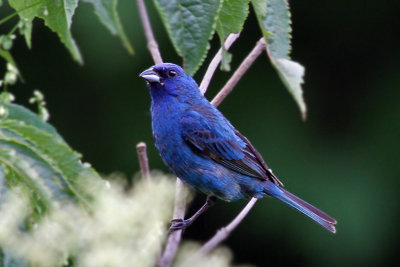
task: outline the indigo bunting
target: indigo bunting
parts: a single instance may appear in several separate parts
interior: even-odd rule
[[[169,63],[155,65],[138,75],[146,80],[152,99],[151,109],[153,133],[155,140],[155,144],[164,162],[172,172],[186,183],[207,195],[207,202],[190,218],[185,220],[173,219],[171,229],[173,230],[186,228],[218,198],[227,201],[234,201],[239,199],[260,198],[271,196],[283,202],[304,214],[331,232],[335,233],[336,220],[298,197],[283,189],[283,185],[267,165],[260,154],[253,146],[248,139],[235,129],[219,110],[212,105],[201,93],[198,86],[192,77],[185,74],[182,68],[177,65]]]

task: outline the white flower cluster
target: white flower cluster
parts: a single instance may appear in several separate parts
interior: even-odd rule
[[[154,265],[165,241],[173,208],[175,189],[175,183],[173,177],[152,173],[151,181],[140,180],[134,184],[132,189],[127,192],[114,176],[112,182],[107,182],[109,186],[97,183],[92,185],[87,185],[94,198],[90,210],[77,203],[57,203],[53,209],[28,231],[19,228],[29,216],[29,202],[22,188],[15,188],[1,197],[0,214],[0,247],[7,253],[34,266],[54,266],[71,265],[67,258],[74,257],[73,266],[136,266],[145,267]],[[214,267],[229,266],[231,258],[231,252],[226,248],[219,248],[206,256],[197,256],[200,245],[193,242],[189,242],[181,246],[175,266],[187,266],[187,260],[190,259],[190,266],[209,266]]]

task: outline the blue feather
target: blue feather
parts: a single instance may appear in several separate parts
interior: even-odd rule
[[[323,212],[297,197],[282,188],[283,185],[267,165],[252,144],[238,131],[231,124],[200,92],[198,86],[192,77],[185,74],[181,67],[170,63],[166,63],[153,66],[139,75],[147,80],[152,100],[151,112],[153,132],[156,146],[164,162],[172,172],[189,185],[206,194],[228,201],[254,197],[261,198],[268,195],[276,198],[306,215],[330,231],[334,233],[336,220]]]

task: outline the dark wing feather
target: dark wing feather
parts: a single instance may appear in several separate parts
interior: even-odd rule
[[[239,131],[235,130],[235,134],[240,138],[241,138],[246,145],[246,151],[248,151],[249,152],[245,154],[257,164],[260,164],[270,180],[271,180],[276,184],[283,187],[283,183],[273,174],[272,169],[270,169],[263,159],[261,155],[250,142],[246,137],[242,135]]]
[[[212,159],[225,167],[242,174],[264,180],[270,180],[279,185],[282,185],[265,163],[261,156],[246,138],[233,128],[228,121],[224,120],[225,124],[213,124],[212,121],[205,121],[205,118],[196,112],[191,112],[181,120],[181,132],[184,139],[195,152]]]

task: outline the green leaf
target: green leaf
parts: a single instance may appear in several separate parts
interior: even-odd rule
[[[80,161],[81,155],[73,151],[62,139],[31,126],[27,125],[23,122],[19,121],[8,120],[0,123],[0,131],[3,129],[7,130],[10,135],[13,139],[18,139],[19,142],[27,146],[48,164],[48,169],[50,169],[56,174],[53,174],[52,178],[57,180],[64,190],[66,190],[74,195],[74,197],[83,202],[87,201],[84,195],[86,191],[81,189],[79,185],[79,179],[85,176],[96,176],[95,172],[89,168],[83,165]],[[57,191],[57,195],[61,195],[61,193]]]
[[[0,163],[1,173],[5,174],[8,183],[12,182],[13,186],[20,185],[25,186],[31,192],[35,211],[33,215],[39,218],[42,212],[54,208],[57,202],[62,202],[68,199],[74,200],[86,206],[90,203],[92,193],[86,186],[88,182],[102,183],[100,176],[89,166],[80,161],[81,155],[70,148],[51,125],[45,122],[35,114],[23,107],[13,104],[0,103],[8,110],[0,120]]]
[[[225,71],[229,71],[230,67],[231,55],[224,48],[224,43],[226,39],[230,33],[239,33],[242,29],[249,12],[249,0],[225,0],[219,13],[216,26],[216,29],[221,42],[221,46],[223,49],[223,54],[221,65],[221,69]]]
[[[41,159],[26,147],[14,141],[5,141],[2,136],[0,140],[0,162],[5,166],[13,170],[13,172],[18,176],[18,184],[22,183],[26,187],[30,189],[33,194],[37,195],[37,199],[40,199],[44,204],[45,210],[53,208],[53,203],[52,199],[55,197],[60,197],[60,191],[56,184],[52,180],[52,175],[55,173],[48,172],[49,168],[45,165]]]
[[[19,0],[9,0],[9,2],[10,6],[14,8],[20,17],[24,25],[24,36],[28,47],[31,48],[31,39],[32,25],[32,21],[41,8],[41,1],[39,0],[27,0],[23,1]]]
[[[302,113],[303,119],[305,119],[306,113],[306,106],[303,97],[303,92],[301,86],[304,82],[303,79],[305,70],[303,66],[296,62],[283,58],[277,58],[275,59],[271,59],[279,74],[286,87],[291,89],[289,91],[293,96],[296,102],[297,102]]]
[[[197,71],[204,59],[209,49],[209,40],[213,36],[218,12],[222,4],[222,0],[154,0],[156,6],[158,10],[172,42],[178,54],[183,57],[185,70],[187,74],[192,75]]]
[[[62,138],[57,132],[55,128],[51,125],[42,120],[39,116],[28,109],[22,106],[14,104],[8,104],[6,107],[8,111],[7,120],[11,120],[24,121],[26,125],[29,125],[42,130],[47,133],[53,135],[57,136],[58,138],[63,139]]]
[[[46,26],[50,28],[52,31],[56,32],[60,39],[68,49],[75,60],[82,64],[83,62],[81,55],[77,46],[71,35],[70,29],[73,15],[77,6],[78,0],[27,0],[23,1],[19,0],[9,0],[11,6],[18,12],[20,17],[24,20],[26,24],[29,24],[25,38],[30,40],[31,32],[30,30],[33,18],[38,17],[43,19]],[[31,41],[27,41],[29,47]],[[28,9],[27,6],[31,6]]]
[[[227,51],[224,47],[224,42],[225,41],[221,40],[222,54],[222,56],[220,68],[223,71],[230,71],[230,65],[232,58],[232,54]]]
[[[276,58],[283,58],[290,59],[289,55],[291,50],[291,32],[292,30],[290,24],[291,24],[289,8],[287,1],[283,0],[266,0],[266,14],[262,18],[262,24],[263,28],[267,31],[266,38],[268,45],[269,53],[271,57]]]
[[[40,18],[44,19],[46,25],[52,30],[57,33],[60,39],[64,44],[70,52],[75,60],[82,64],[83,62],[80,52],[75,42],[72,37],[70,30],[73,15],[77,6],[78,0],[44,0],[44,8],[39,15]]]
[[[18,26],[19,26],[19,31],[21,35],[24,35],[25,40],[29,49],[31,49],[31,43],[32,25],[32,20],[26,19],[21,19]]]
[[[14,60],[11,54],[9,54],[11,53],[2,49],[0,49],[0,56],[3,58],[14,67],[18,70],[18,69]],[[19,71],[18,72],[19,74]]]
[[[266,41],[266,45],[267,53],[272,63],[285,85],[293,96],[301,112],[303,120],[306,118],[306,106],[303,97],[303,92],[301,86],[303,82],[304,71],[304,67],[298,63],[290,59],[291,43],[290,41],[291,37],[291,25],[289,6],[287,0],[252,0],[253,7],[255,12],[262,32]]]
[[[102,23],[106,26],[113,35],[118,35],[127,50],[131,54],[135,53],[134,52],[133,48],[130,42],[125,33],[119,18],[117,11],[117,0],[82,0],[85,2],[90,3],[94,6],[95,12],[99,18]]]
[[[16,73],[21,80],[21,81],[25,81],[24,80],[21,73],[20,72],[10,52],[4,50],[0,48],[0,57],[4,58],[8,63],[12,65],[12,66],[16,71]]]

